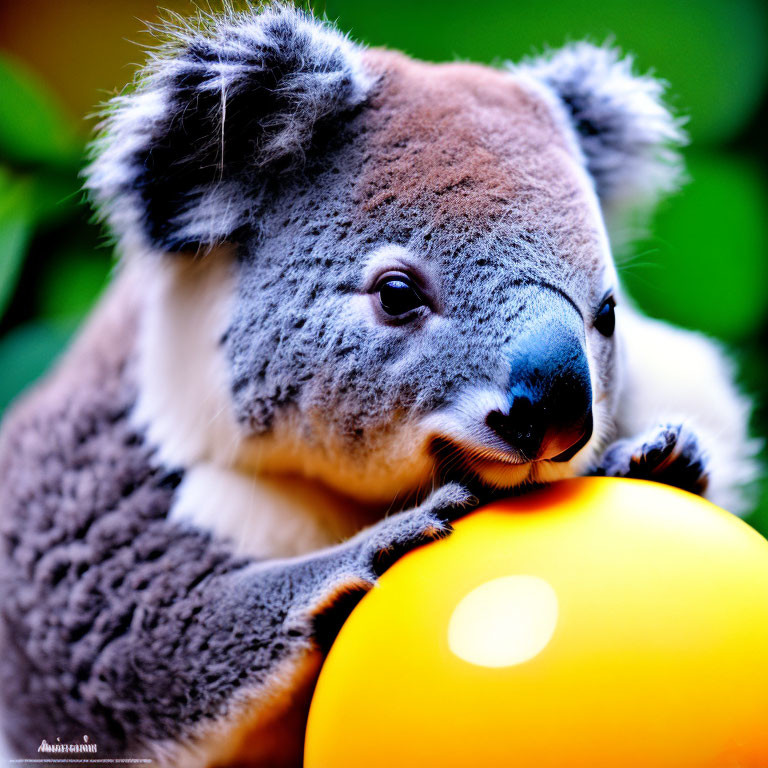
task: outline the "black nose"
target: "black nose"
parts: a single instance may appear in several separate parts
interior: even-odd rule
[[[523,461],[550,459],[554,461],[566,461],[573,457],[590,439],[593,429],[591,407],[577,419],[572,422],[563,418],[553,419],[554,411],[545,405],[534,404],[526,395],[516,397],[513,401],[508,414],[497,411],[491,411],[486,418],[487,425],[509,446],[515,450]]]
[[[568,461],[589,441],[593,430],[591,385],[581,326],[567,314],[537,324],[508,352],[511,369],[508,396],[509,407],[507,411],[493,410],[486,416],[486,425],[524,461],[543,460]]]

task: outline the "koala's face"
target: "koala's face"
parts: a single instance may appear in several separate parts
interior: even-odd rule
[[[606,424],[615,385],[615,346],[609,317],[616,285],[596,198],[573,145],[542,95],[515,82],[507,74],[468,65],[427,65],[378,54],[371,63],[384,73],[369,106],[347,124],[338,139],[298,177],[282,184],[260,220],[260,231],[241,244],[236,310],[227,339],[238,415],[255,432],[267,432],[287,421],[310,450],[326,452],[336,462],[351,462],[370,482],[384,471],[399,481],[437,462],[445,469],[476,474],[500,486],[569,472],[569,459],[593,438],[593,423]]]
[[[112,207],[112,221],[132,236],[140,225],[155,248],[176,250],[228,240],[236,245],[235,296],[223,342],[231,403],[251,461],[279,470],[319,476],[330,485],[365,498],[390,499],[442,475],[474,476],[501,487],[571,475],[584,468],[598,443],[608,435],[618,383],[614,306],[618,289],[600,209],[658,175],[659,153],[672,123],[650,81],[631,77],[628,66],[604,49],[569,49],[561,56],[512,73],[467,64],[429,65],[396,54],[353,49],[347,41],[296,12],[280,9],[225,25],[214,37],[191,38],[173,68],[158,72],[130,106],[156,112],[156,121],[140,134],[148,146],[130,157],[135,178],[108,186],[106,173],[121,155],[116,143],[131,124],[127,108],[111,120],[115,140],[95,166],[91,184]],[[222,66],[242,60],[246,46],[264,74],[278,68],[284,81],[253,82],[253,60],[238,79]],[[631,103],[661,123],[653,130],[628,108]],[[120,219],[114,202],[130,196],[133,213]],[[173,147],[184,143],[205,148],[189,159]],[[611,93],[618,84],[635,95]]]

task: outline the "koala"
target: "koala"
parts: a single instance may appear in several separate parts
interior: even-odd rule
[[[640,316],[620,287],[607,232],[632,210],[646,210],[680,183],[682,127],[665,106],[660,81],[633,73],[632,62],[610,47],[578,43],[502,69],[466,63],[424,63],[393,51],[364,48],[306,12],[279,3],[172,25],[132,88],[111,100],[86,173],[86,187],[117,242],[121,258],[110,286],[79,335],[51,373],[11,409],[0,433],[1,604],[0,686],[5,735],[15,754],[30,758],[43,738],[71,744],[87,734],[103,756],[149,757],[161,766],[299,765],[309,699],[325,652],[351,609],[400,555],[451,533],[451,521],[485,499],[563,478],[589,474],[646,478],[701,494],[737,513],[746,510],[756,448],[747,431],[749,407],[721,350],[705,337]]]

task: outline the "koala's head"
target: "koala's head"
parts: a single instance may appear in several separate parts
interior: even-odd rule
[[[502,488],[567,475],[582,470],[609,432],[620,380],[619,318],[614,315],[618,285],[603,221],[629,199],[651,200],[676,185],[679,129],[661,102],[659,82],[631,74],[631,63],[609,48],[580,44],[504,70],[462,63],[426,64],[392,52],[361,49],[330,27],[296,10],[280,5],[220,19],[205,29],[177,29],[173,44],[159,52],[133,91],[115,99],[89,173],[89,186],[131,259],[142,253],[148,303],[139,411],[172,462],[206,459],[311,475],[356,496],[385,499],[433,478],[436,472],[471,474]]]

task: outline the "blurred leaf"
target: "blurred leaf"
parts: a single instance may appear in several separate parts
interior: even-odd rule
[[[17,282],[32,233],[34,222],[32,199],[32,185],[29,179],[14,177],[9,171],[0,167],[0,316],[1,318],[9,302]]]
[[[643,309],[652,315],[686,327],[698,329],[730,341],[738,341],[756,332],[765,319],[768,306],[768,235],[765,224],[768,196],[763,179],[753,167],[740,159],[709,155],[691,157],[689,164],[692,181],[680,194],[665,203],[651,225],[652,236],[636,245],[634,259],[620,267],[622,281]]]
[[[0,369],[3,373],[0,377],[0,414],[24,388],[43,374],[58,355],[62,352],[74,330],[74,323],[58,323],[34,322],[16,328],[0,340]]]
[[[38,286],[38,302],[40,315],[49,318],[80,318],[88,311],[106,284],[111,268],[111,259],[109,253],[101,249],[90,248],[85,244],[77,243],[63,249],[47,263],[45,271],[41,274]]]
[[[0,155],[5,159],[24,164],[35,163],[57,165],[70,165],[79,163],[82,147],[73,123],[60,108],[53,97],[34,75],[18,63],[5,56],[0,56]]]
[[[752,526],[759,532],[768,539],[768,481],[764,480],[761,485],[761,492],[757,510],[744,519]]]
[[[81,211],[87,211],[86,206],[80,207],[82,195],[81,189],[82,183],[75,172],[58,171],[54,169],[42,168],[34,176],[32,180],[34,185],[34,214],[38,226],[50,227],[61,223]]]
[[[755,508],[750,514],[745,517],[745,520],[765,536],[768,537],[768,474],[764,471],[768,465],[768,456],[764,450],[760,458],[760,466],[761,476],[756,485],[756,503]]]
[[[690,129],[695,141],[718,142],[732,136],[754,113],[768,83],[768,46],[764,43],[768,19],[765,4],[757,0],[648,0],[632,3],[621,0],[549,0],[543,5],[537,0],[486,0],[481,4],[452,0],[436,3],[389,0],[385,3],[363,3],[358,0],[316,0],[315,7],[340,23],[341,28],[372,44],[400,48],[413,55],[430,60],[450,60],[457,57],[480,61],[519,59],[548,45],[556,48],[568,40],[587,39],[600,43],[612,37],[621,48],[636,54],[640,71],[652,70],[670,83],[676,106],[691,116]]]
[[[735,355],[740,371],[740,384],[746,394],[752,398],[755,405],[753,417],[753,433],[758,436],[765,436],[768,423],[768,395],[765,384],[768,379],[768,356],[766,356],[765,343],[758,338],[739,347]],[[768,467],[768,444],[764,443],[760,462],[761,478],[756,487],[757,495],[755,509],[745,519],[764,535],[768,537],[768,475],[765,471]]]

